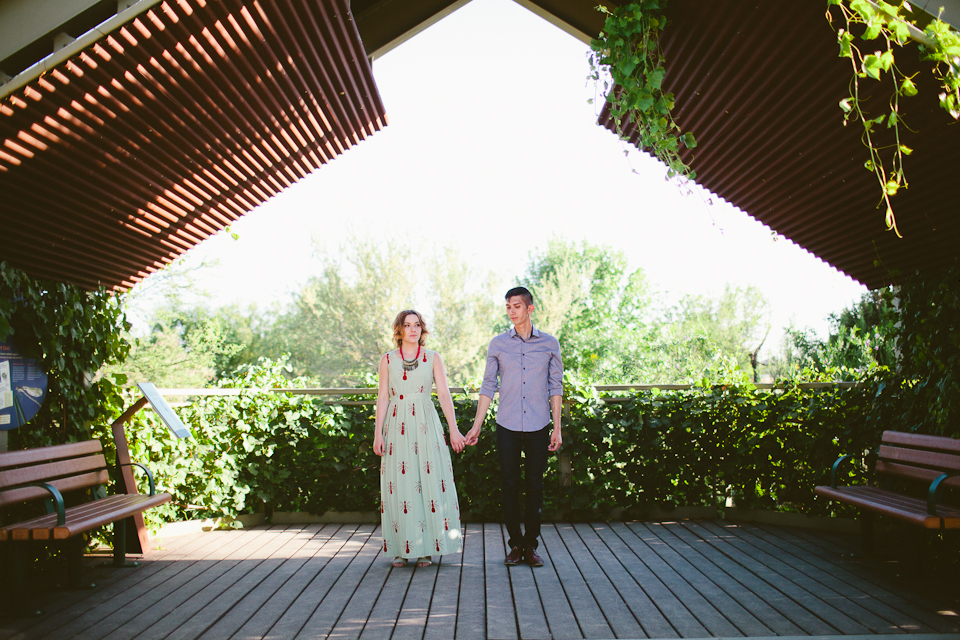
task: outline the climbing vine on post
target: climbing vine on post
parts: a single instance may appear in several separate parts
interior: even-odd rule
[[[879,206],[884,205],[886,226],[900,237],[891,198],[908,185],[903,168],[903,159],[913,151],[901,141],[901,126],[906,127],[900,108],[900,97],[914,97],[918,91],[913,76],[907,76],[896,66],[895,47],[902,47],[912,38],[920,41],[921,59],[934,62],[934,73],[944,89],[939,97],[941,106],[955,119],[960,118],[960,36],[937,17],[921,33],[913,19],[902,12],[910,6],[905,2],[893,5],[880,0],[876,3],[865,0],[828,0],[827,20],[833,25],[833,16],[829,7],[837,7],[843,17],[837,32],[840,55],[849,59],[853,70],[849,95],[838,103],[844,114],[844,125],[859,121],[863,127],[862,139],[869,152],[869,157],[863,166],[877,177],[882,195]],[[868,115],[861,99],[860,80],[889,81],[891,85],[888,111]],[[877,139],[882,128],[890,130],[893,136],[893,144],[878,147]],[[861,49],[868,41],[878,43],[880,49],[865,55]],[[854,35],[853,30],[863,31],[859,37]]]
[[[662,90],[662,82],[665,72],[659,38],[666,24],[664,13],[666,0],[643,0],[625,4],[611,12],[603,6],[597,8],[607,14],[603,31],[591,43],[591,78],[599,84],[602,72],[609,72],[609,79],[605,80],[603,88],[618,135],[622,138],[628,137],[631,126],[635,126],[639,136],[639,147],[652,153],[668,167],[668,175],[694,179],[696,173],[680,159],[680,143],[691,149],[697,145],[693,133],[682,133],[671,114],[674,103],[674,94]]]

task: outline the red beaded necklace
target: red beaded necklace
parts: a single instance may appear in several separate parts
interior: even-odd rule
[[[402,344],[399,348],[398,351],[401,358],[403,372],[403,380],[407,380],[407,366],[414,365],[418,362],[421,350],[421,346],[418,342],[418,347],[417,352],[415,356],[411,361],[407,361],[404,357],[402,349]]]

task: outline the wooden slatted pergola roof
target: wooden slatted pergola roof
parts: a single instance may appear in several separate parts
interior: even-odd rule
[[[109,33],[81,39],[7,85],[0,106],[0,253],[0,258],[38,277],[93,287],[127,288],[385,126],[386,117],[363,46],[345,1],[302,2],[290,0],[170,0],[139,3],[118,15]]]

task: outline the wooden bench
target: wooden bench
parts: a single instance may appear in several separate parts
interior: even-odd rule
[[[153,478],[148,469],[137,463],[131,463],[147,472],[150,494],[125,494],[106,496],[103,488],[109,481],[108,469],[99,439],[84,442],[33,449],[0,453],[0,507],[39,501],[45,502],[45,514],[20,522],[0,527],[0,546],[9,549],[13,568],[12,593],[15,614],[24,612],[26,564],[30,545],[69,541],[69,573],[72,586],[79,585],[84,542],[82,534],[112,523],[114,527],[113,565],[126,566],[126,519],[145,510],[168,502],[171,498],[169,493],[156,494]],[[64,493],[75,505],[66,507]]]
[[[845,462],[855,457],[850,455],[840,456],[832,466],[830,486],[815,486],[815,494],[857,507],[860,511],[864,554],[872,555],[873,533],[873,514],[881,514],[929,530],[960,529],[960,509],[942,504],[938,501],[938,491],[943,486],[960,487],[960,439],[892,431],[884,431],[874,472],[884,481],[884,488],[869,486],[836,486],[837,469]],[[925,499],[904,492],[892,490],[890,484],[893,479],[902,479],[926,488]]]

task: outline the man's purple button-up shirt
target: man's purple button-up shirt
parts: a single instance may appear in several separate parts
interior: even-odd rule
[[[492,398],[498,390],[500,395],[496,423],[512,431],[538,431],[552,422],[549,397],[562,395],[562,363],[559,343],[556,338],[533,327],[530,338],[525,341],[519,336],[514,328],[493,338],[488,346],[485,374],[479,394]]]

